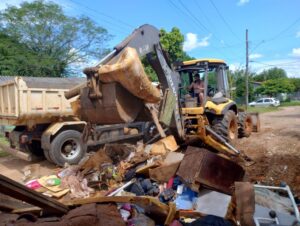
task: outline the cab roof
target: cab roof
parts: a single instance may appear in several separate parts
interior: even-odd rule
[[[213,64],[226,64],[224,60],[212,58],[203,58],[201,59],[197,59],[193,60],[185,61],[182,62],[182,65],[187,66],[196,65],[198,63],[202,63],[207,62]]]

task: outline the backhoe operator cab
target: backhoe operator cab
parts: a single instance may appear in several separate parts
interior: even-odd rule
[[[237,106],[235,102],[230,99],[230,91],[227,74],[228,67],[223,60],[215,59],[199,59],[195,60],[185,61],[176,65],[176,69],[180,74],[179,95],[183,113],[192,112],[196,111],[202,115],[205,115],[209,124],[218,134],[228,141],[231,141],[237,138],[238,132],[238,127]],[[200,79],[202,84],[201,89],[202,94],[201,102],[194,92],[192,83],[193,85],[195,75],[200,75]]]

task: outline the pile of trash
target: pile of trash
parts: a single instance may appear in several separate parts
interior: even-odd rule
[[[14,219],[7,222],[23,225],[44,225],[45,221],[49,225],[128,225],[132,226],[149,225],[195,226],[200,225],[260,225],[255,222],[268,217],[275,222],[279,216],[288,223],[299,220],[299,212],[295,211],[295,203],[290,203],[289,194],[282,197],[262,185],[255,190],[255,186],[243,181],[244,169],[239,165],[206,149],[195,147],[179,148],[173,136],[168,136],[150,145],[144,145],[141,141],[136,144],[107,144],[96,152],[90,154],[77,165],[67,165],[52,175],[48,175],[32,179],[32,174],[25,171],[26,189],[57,199],[58,210],[60,214],[56,214],[55,218],[44,209],[42,217],[24,218],[19,215]],[[283,191],[291,194],[288,185],[280,190],[280,195]],[[274,216],[270,218],[268,210],[276,211]],[[61,209],[61,203],[67,210]],[[297,213],[293,218],[289,215]],[[0,214],[0,220],[5,216]]]

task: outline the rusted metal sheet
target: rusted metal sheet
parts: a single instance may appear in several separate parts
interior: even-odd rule
[[[58,214],[64,214],[68,212],[68,207],[62,204],[51,198],[45,196],[35,191],[28,188],[23,185],[16,182],[2,175],[0,175],[0,192],[4,194],[9,196],[13,196],[16,199],[18,199],[39,207],[43,209],[45,213]]]
[[[126,123],[134,121],[144,105],[142,101],[127,91],[127,90],[117,83],[109,83],[105,84],[102,84],[101,91],[103,95],[101,99],[90,100],[88,91],[89,92],[88,88],[82,88],[80,96],[80,116],[81,120],[97,124],[109,124]]]
[[[208,187],[228,194],[232,194],[231,188],[234,184],[235,181],[242,181],[244,175],[244,171],[242,167],[235,163],[229,160],[219,156],[203,148],[198,148],[189,146],[181,163],[177,174],[186,184],[190,186],[193,190],[198,191],[200,184],[204,185]]]

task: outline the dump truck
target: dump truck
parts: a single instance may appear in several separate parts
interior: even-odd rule
[[[95,128],[93,136],[84,140],[87,122],[81,120],[73,113],[71,104],[77,98],[65,99],[65,93],[71,88],[76,87],[87,80],[84,78],[57,78],[35,77],[16,77],[2,76],[0,82],[0,125],[9,126],[15,128],[10,132],[5,134],[9,142],[9,146],[1,145],[1,148],[14,155],[22,159],[29,161],[45,156],[48,161],[62,167],[65,163],[76,164],[83,158],[87,151],[88,147],[92,147],[108,143],[131,139],[142,139],[146,134],[146,129],[150,125],[144,121],[127,124],[109,124],[112,118],[116,116],[116,110],[113,106],[121,108],[119,103],[122,96],[128,96],[124,95],[125,89],[120,86],[116,94],[119,102],[112,101],[113,93],[106,92],[111,98],[104,103],[110,106],[102,109],[102,114],[106,115],[105,121],[106,125],[98,124]],[[128,106],[134,109],[141,100],[130,98]],[[106,86],[109,90],[112,85]]]
[[[35,77],[8,77],[2,76],[0,84],[0,125],[15,127],[11,132],[6,134],[10,144],[10,147],[3,147],[6,151],[26,160],[30,161],[36,156],[40,156],[44,155],[48,158],[50,152],[54,152],[58,150],[66,156],[66,160],[71,162],[82,158],[85,152],[81,150],[85,148],[80,141],[81,133],[86,123],[80,120],[74,116],[70,103],[73,101],[65,98],[64,93],[72,87],[83,82],[85,78],[57,78]]]

